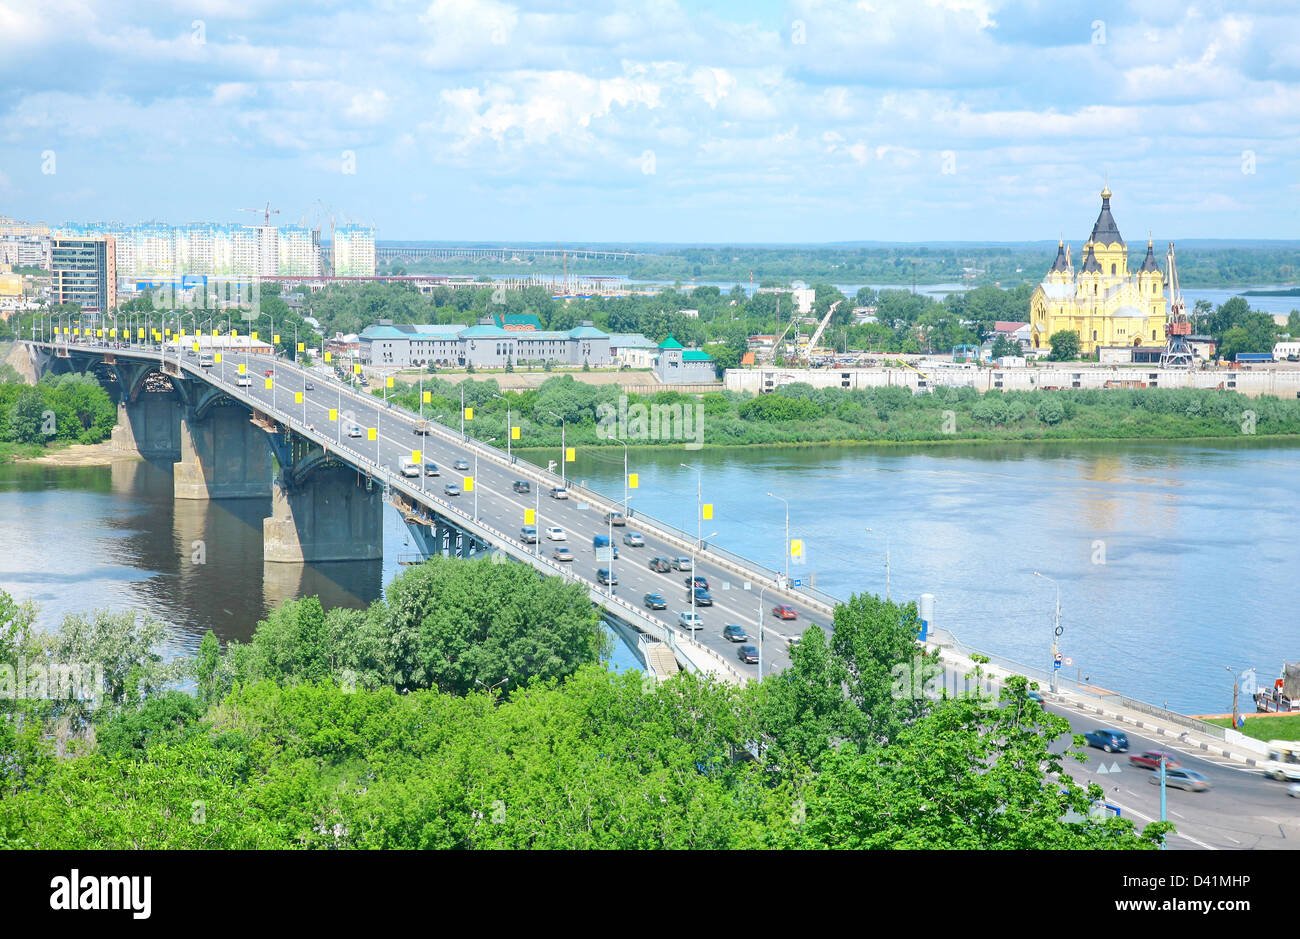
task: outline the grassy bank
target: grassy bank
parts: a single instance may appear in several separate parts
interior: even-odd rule
[[[1284,716],[1250,717],[1246,718],[1240,732],[1246,735],[1262,741],[1277,740],[1300,740],[1300,715]],[[1231,717],[1226,718],[1208,718],[1206,722],[1224,727],[1232,727]]]
[[[25,459],[29,459],[40,456],[49,451],[46,447],[36,444],[23,444],[0,441],[0,464],[5,464]]]
[[[649,395],[626,394],[615,386],[594,387],[561,375],[528,390],[501,389],[496,381],[426,382],[425,414],[443,414],[447,423],[458,424],[461,387],[474,416],[465,428],[476,437],[505,439],[508,404],[511,424],[520,428],[519,447],[559,447],[562,417],[568,446],[681,446],[685,441],[709,446],[867,444],[944,444],[972,442],[1096,441],[1146,439],[1155,441],[1280,438],[1300,438],[1300,401],[1272,398],[1253,399],[1233,391],[1182,389],[1035,391],[980,394],[970,388],[945,388],[915,396],[907,388],[843,389],[794,384],[760,396],[726,391],[695,395],[663,390]],[[396,395],[397,402],[414,411],[420,406],[416,391]]]

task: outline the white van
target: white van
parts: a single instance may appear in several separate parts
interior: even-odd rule
[[[400,471],[403,476],[418,478],[420,475],[420,465],[409,459],[402,459],[400,462]]]

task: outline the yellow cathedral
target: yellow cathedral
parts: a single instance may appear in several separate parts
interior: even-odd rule
[[[1050,336],[1061,329],[1078,332],[1081,356],[1094,355],[1100,346],[1163,346],[1165,342],[1166,304],[1163,273],[1154,261],[1152,241],[1148,241],[1146,258],[1135,274],[1128,271],[1128,250],[1109,209],[1111,192],[1107,186],[1101,191],[1102,208],[1082,252],[1082,265],[1076,274],[1067,248],[1061,240],[1054,265],[1031,296],[1031,340],[1034,348],[1050,348]]]

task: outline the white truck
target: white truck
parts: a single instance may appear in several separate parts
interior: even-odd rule
[[[1268,759],[1262,765],[1264,774],[1280,781],[1300,782],[1300,741],[1270,740],[1268,744]]]

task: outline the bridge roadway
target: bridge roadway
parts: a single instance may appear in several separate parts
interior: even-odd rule
[[[342,382],[324,369],[307,370],[279,357],[227,353],[211,368],[200,368],[197,358],[180,355],[179,366],[192,378],[202,379],[323,446],[343,460],[456,523],[461,515],[495,529],[490,542],[510,541],[512,549],[528,551],[544,563],[555,547],[564,544],[574,553],[574,561],[535,565],[585,582],[596,601],[617,615],[626,602],[673,634],[676,645],[690,647],[689,633],[676,627],[678,611],[689,610],[685,572],[656,573],[648,568],[651,557],[690,557],[693,536],[685,537],[637,515],[612,531],[620,553],[613,565],[618,584],[612,589],[596,582],[596,568],[609,565],[594,558],[593,535],[610,533],[603,513],[622,507],[615,501],[569,484],[569,500],[551,499],[546,490],[561,483],[556,475],[469,438],[447,426],[433,422],[434,434],[415,434],[416,415]],[[740,624],[752,638],[763,624],[763,674],[779,671],[789,664],[787,636],[799,635],[812,621],[831,628],[831,598],[777,587],[774,574],[708,547],[695,552],[696,573],[706,578],[715,604],[698,608],[705,628],[695,633],[696,642],[717,655],[736,679],[756,677],[759,666],[739,661],[738,644],[722,638],[724,624]],[[399,475],[400,462],[415,450],[437,465],[441,476],[409,479]],[[157,347],[111,348],[72,344],[72,352],[109,354],[159,362]],[[525,546],[520,538],[526,509],[535,509],[539,543]],[[478,499],[476,518],[474,491],[446,497],[442,487],[449,482],[462,486],[464,476],[473,476]],[[669,604],[666,611],[649,611],[641,604],[644,593],[659,592]],[[796,621],[782,621],[770,612],[776,604],[790,604],[800,613]],[[551,543],[544,534],[550,525],[563,528],[567,541]],[[622,545],[624,532],[641,532],[645,547]],[[529,480],[534,492],[525,496],[512,491],[515,480]],[[237,386],[238,364],[243,363],[252,385]],[[352,420],[363,429],[360,439],[347,436]],[[458,472],[451,467],[456,459],[466,459],[471,469]],[[176,351],[168,349],[166,369],[177,367]],[[264,388],[267,369],[273,370],[273,389]],[[370,427],[377,428],[377,441],[366,439]],[[339,420],[329,421],[330,409],[338,411]],[[303,403],[295,404],[295,392],[303,392]]]

